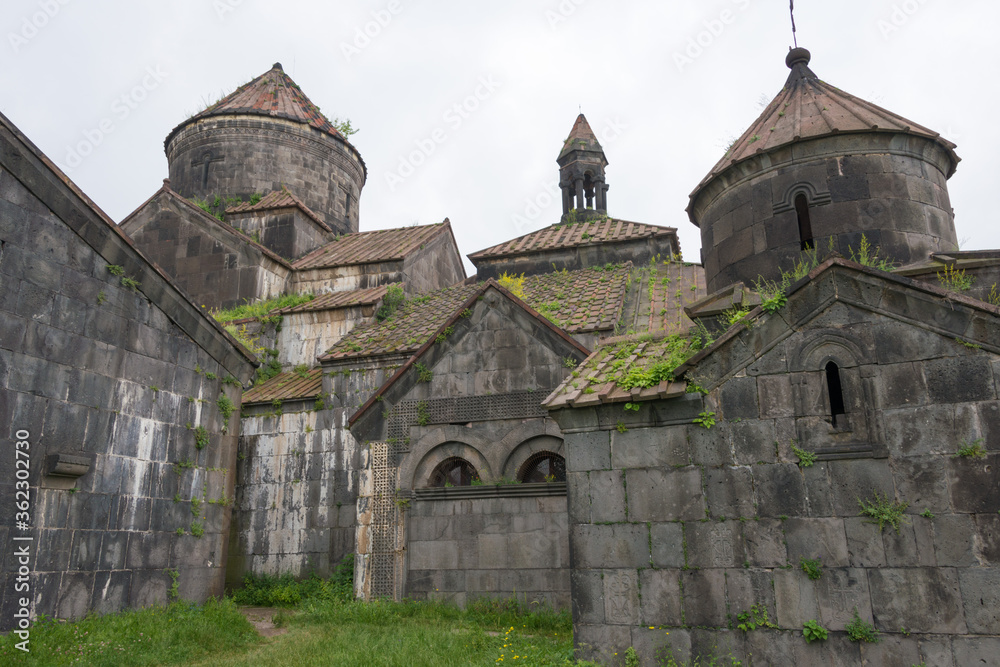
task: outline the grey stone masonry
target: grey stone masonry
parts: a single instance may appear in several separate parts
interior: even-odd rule
[[[20,564],[14,555],[17,536],[30,536],[31,613],[77,619],[91,610],[106,612],[167,602],[175,580],[177,595],[199,601],[222,593],[234,484],[241,387],[252,372],[252,362],[219,327],[205,317],[150,262],[60,174],[54,171],[8,122],[0,116],[0,412],[12,454],[0,481],[0,496],[6,504],[0,528],[4,556],[0,578],[0,630],[9,629],[15,606],[26,593],[15,591]],[[28,530],[14,525],[15,471],[13,440],[28,442]]]
[[[1000,633],[996,591],[1000,578],[997,530],[1000,525],[1000,430],[998,310],[871,271],[834,264],[791,293],[784,308],[729,331],[687,371],[709,393],[641,402],[637,413],[615,404],[553,412],[565,439],[575,641],[581,656],[620,665],[627,646],[634,646],[644,664],[671,651],[679,659],[732,656],[759,664],[992,664]],[[879,645],[851,643],[846,630],[856,615],[882,633]],[[826,366],[831,361],[839,366],[844,412],[833,417]],[[803,622],[815,620],[829,631],[828,641],[808,644],[802,636]],[[773,625],[740,631],[740,615],[753,612]],[[817,561],[822,576],[811,580],[801,565],[804,560]],[[692,421],[700,412],[712,412],[716,424],[709,429]],[[889,520],[882,525],[862,509],[873,505]]]

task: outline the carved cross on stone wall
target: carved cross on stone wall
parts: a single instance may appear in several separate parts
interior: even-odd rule
[[[223,161],[224,157],[222,156],[214,157],[211,151],[206,151],[199,159],[191,161],[192,167],[202,166],[202,175],[201,182],[202,188],[207,187],[207,182],[209,167],[212,162]]]

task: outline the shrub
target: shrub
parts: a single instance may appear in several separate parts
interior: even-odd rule
[[[860,642],[877,643],[879,634],[873,626],[860,618],[857,608],[855,606],[854,611],[853,620],[845,626],[848,636],[851,641]]]

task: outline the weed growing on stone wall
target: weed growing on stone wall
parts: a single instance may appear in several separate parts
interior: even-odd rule
[[[627,433],[628,429],[624,422],[620,418],[617,422],[616,427],[617,432],[622,433]]]
[[[231,375],[227,375],[226,377],[221,380],[223,385],[229,385],[233,386],[238,387],[242,386],[238,379]]]
[[[986,452],[982,445],[983,441],[983,438],[978,438],[970,443],[966,441],[962,442],[960,447],[953,456],[953,458],[963,457],[977,459],[986,458]]]
[[[117,265],[110,264],[106,266],[108,272],[115,276],[119,277],[124,276],[125,272],[124,267]]]
[[[783,278],[780,282],[771,281],[760,277],[754,284],[754,289],[761,298],[761,308],[768,313],[774,313],[781,309],[787,302],[787,297],[785,293],[788,286],[788,280]]]
[[[892,500],[887,496],[883,496],[873,489],[873,498],[866,501],[858,498],[860,509],[860,515],[868,517],[867,523],[877,524],[882,532],[886,524],[890,524],[898,535],[900,523],[907,522],[904,515],[904,511],[908,507],[908,503]]]
[[[213,380],[217,379],[218,376],[214,373],[209,371],[205,373],[205,377],[209,380]]]
[[[191,505],[190,510],[192,515],[196,517],[198,516],[201,510],[202,500],[194,496],[191,501]]]
[[[738,624],[737,628],[745,632],[753,631],[759,627],[775,629],[779,627],[769,620],[768,613],[766,608],[755,604],[748,610],[737,615]]]
[[[818,624],[817,620],[809,620],[803,624],[803,634],[807,642],[810,643],[814,641],[823,641],[827,639],[829,631]]]
[[[204,533],[204,528],[202,522],[196,521],[191,523],[190,531],[191,535],[197,538],[201,538]]]
[[[851,641],[875,643],[879,641],[878,637],[879,633],[872,625],[861,619],[856,606],[854,610],[853,620],[844,627]]]
[[[974,343],[969,342],[957,337],[954,340],[965,347],[972,349],[977,349],[975,350],[981,349],[981,345]]]
[[[567,357],[563,359],[563,366],[566,368],[575,368],[578,364],[577,360],[572,357]]]
[[[430,415],[426,401],[420,401],[417,405],[417,424],[420,426],[428,426],[430,419]]]
[[[640,665],[639,658],[633,646],[629,646],[625,653],[625,667],[639,667]]]
[[[97,303],[99,306],[103,304],[107,299],[106,293],[103,290],[98,292],[97,299]]]
[[[711,411],[702,411],[692,422],[701,426],[707,429],[709,429],[716,424],[715,413]]]
[[[121,285],[127,289],[131,289],[133,292],[137,292],[141,286],[141,282],[134,279],[126,276],[121,278],[120,281]]]
[[[804,557],[800,557],[800,564],[801,568],[806,574],[810,580],[818,580],[822,575],[822,565],[819,559],[808,559]]]
[[[272,400],[271,406],[272,406],[271,416],[278,416],[280,417],[283,413],[283,404],[281,400],[276,398]]]
[[[235,405],[227,395],[221,394],[216,403],[223,420],[223,433],[226,433],[228,428],[228,422],[235,409]]]
[[[995,306],[1000,306],[1000,292],[998,292],[996,282],[991,287],[991,288],[986,300],[991,304]]]
[[[203,426],[199,426],[194,429],[195,437],[195,445],[198,450],[204,449],[209,444],[210,438],[208,430]]]
[[[974,276],[967,276],[964,269],[958,269],[953,265],[945,265],[944,269],[936,274],[940,284],[944,289],[952,291],[967,291],[971,289],[974,281]]]
[[[314,404],[314,411],[320,411],[326,409],[325,396],[324,394],[320,394],[317,398]]]
[[[624,406],[624,410],[638,412],[641,408],[641,404],[637,403],[630,402],[626,402]]]
[[[174,569],[168,569],[163,571],[170,576],[172,582],[168,592],[168,599],[172,602],[178,600],[179,596],[179,586],[178,582],[179,574],[178,570]]]
[[[935,515],[931,512],[929,508],[925,508],[920,514],[920,516],[924,518],[931,519],[935,518]]]
[[[791,447],[793,452],[799,460],[798,465],[801,467],[811,467],[816,462],[817,454],[800,448],[795,445],[794,441],[791,441]]]
[[[309,369],[308,365],[303,363],[297,365],[293,368],[293,372],[297,375],[302,379],[308,379],[309,375],[308,373]]]
[[[423,363],[417,362],[414,367],[418,374],[418,382],[430,382],[433,378],[433,371],[431,370],[425,365]]]
[[[181,475],[184,469],[192,469],[196,467],[196,464],[193,460],[185,459],[176,463],[175,463],[173,467],[174,471],[177,475]]]
[[[440,343],[445,341],[453,332],[453,327],[449,326],[436,336],[436,342]]]
[[[884,257],[879,257],[882,248],[876,247],[874,249],[864,233],[862,235],[857,253],[849,245],[848,250],[851,256],[850,259],[855,262],[864,266],[887,272],[891,272],[895,268],[895,263]]]

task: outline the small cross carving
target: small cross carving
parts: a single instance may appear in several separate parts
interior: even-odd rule
[[[207,187],[207,182],[209,167],[212,162],[223,161],[224,157],[220,156],[214,157],[211,151],[206,151],[199,159],[191,161],[192,167],[202,166],[202,188]]]

